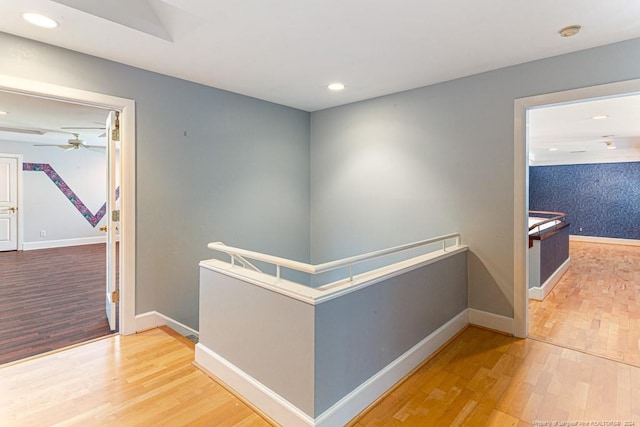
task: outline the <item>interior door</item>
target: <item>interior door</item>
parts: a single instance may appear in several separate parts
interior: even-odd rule
[[[116,330],[117,326],[117,314],[116,305],[119,300],[119,293],[117,289],[117,231],[119,220],[119,212],[116,193],[118,185],[119,176],[118,157],[117,153],[119,141],[119,112],[113,111],[109,113],[106,124],[106,131],[107,145],[106,149],[107,157],[107,204],[106,225],[107,229],[106,292],[106,310],[109,326],[112,331]]]
[[[17,211],[18,177],[18,159],[11,157],[0,157],[0,251],[10,251],[17,250]]]

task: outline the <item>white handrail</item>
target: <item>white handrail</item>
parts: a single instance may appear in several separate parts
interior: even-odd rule
[[[228,254],[233,258],[235,256],[243,256],[256,260],[272,264],[276,266],[276,277],[280,279],[280,268],[283,267],[311,274],[318,274],[344,267],[349,267],[350,273],[350,280],[353,279],[352,269],[353,265],[378,258],[387,255],[435,243],[442,242],[442,250],[446,251],[446,243],[448,240],[455,239],[455,246],[460,246],[461,242],[461,237],[458,232],[449,234],[381,250],[371,252],[321,264],[313,265],[296,261],[239,248],[228,246],[221,242],[213,242],[208,244],[208,248],[217,251]]]

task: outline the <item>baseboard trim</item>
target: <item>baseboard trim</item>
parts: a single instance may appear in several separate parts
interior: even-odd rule
[[[630,239],[617,238],[601,237],[591,236],[573,235],[569,236],[570,241],[577,241],[594,243],[613,244],[633,246],[640,246],[640,240]]]
[[[326,427],[345,424],[356,416],[434,353],[468,325],[468,311],[464,310],[370,378],[314,419],[291,403],[201,343],[196,344],[195,363],[211,375],[219,379],[279,424],[290,426],[319,426]]]
[[[52,240],[36,242],[23,242],[22,246],[22,250],[26,251],[31,250],[45,249],[65,247],[78,246],[85,245],[102,243],[106,243],[106,236],[95,236],[93,237],[78,238],[72,239]]]
[[[188,336],[193,335],[199,338],[199,332],[165,315],[156,311],[152,311],[141,314],[135,316],[136,333],[139,332],[155,328],[161,326],[167,326],[184,336]]]
[[[479,310],[470,308],[468,309],[469,319],[469,323],[473,325],[479,326],[512,335],[514,334],[514,320],[515,319]]]
[[[201,343],[197,343],[195,350],[195,361],[197,366],[221,381],[280,425],[289,426],[314,426],[314,421],[312,417],[305,413],[275,392],[224,358]]]
[[[377,373],[371,377],[316,418],[315,426],[329,427],[339,425],[344,425],[358,415],[372,403],[432,355],[468,325],[468,314],[466,309],[457,315]]]
[[[529,288],[528,293],[529,299],[542,300],[549,294],[565,273],[568,269],[570,265],[570,256],[545,282],[542,286]]]

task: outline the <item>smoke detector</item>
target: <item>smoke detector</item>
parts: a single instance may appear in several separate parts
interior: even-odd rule
[[[561,37],[570,37],[576,35],[580,31],[581,27],[580,25],[571,25],[573,26],[568,26],[560,30],[559,33]]]

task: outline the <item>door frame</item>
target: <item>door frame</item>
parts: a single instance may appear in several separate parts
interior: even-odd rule
[[[0,153],[0,157],[13,158],[17,159],[17,168],[16,172],[17,178],[17,219],[17,250],[23,250],[23,212],[22,214],[23,206],[23,196],[22,192],[23,186],[23,176],[22,172],[23,164],[23,154]]]
[[[514,100],[514,249],[514,336],[522,338],[527,337],[529,329],[528,296],[528,276],[529,270],[528,255],[528,234],[529,186],[528,177],[529,165],[527,131],[528,111],[533,109],[599,98],[615,97],[625,95],[640,94],[640,79],[625,81],[593,86],[521,98]]]
[[[5,91],[32,96],[36,96],[76,103],[112,110],[118,110],[121,114],[121,139],[127,143],[121,144],[120,159],[120,206],[121,210],[120,219],[120,274],[119,278],[120,294],[119,315],[120,321],[119,334],[128,335],[136,332],[135,306],[135,252],[136,200],[135,163],[136,143],[135,100],[124,98],[57,85],[10,76],[0,74],[0,89]]]

